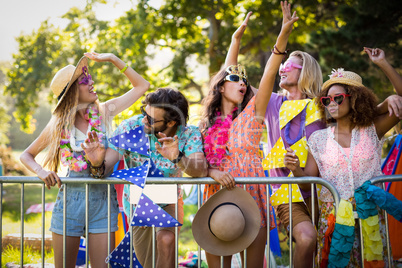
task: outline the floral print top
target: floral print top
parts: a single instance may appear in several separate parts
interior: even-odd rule
[[[346,155],[345,151],[334,138],[334,127],[332,126],[325,129],[314,132],[310,137],[308,141],[308,145],[313,156],[317,164],[321,177],[332,183],[336,188],[340,194],[341,198],[347,200],[354,196],[354,190],[362,185],[366,181],[376,176],[382,175],[381,168],[381,151],[384,139],[379,140],[376,131],[374,124],[368,127],[353,128],[349,156]],[[324,187],[321,192],[320,199],[325,202],[333,202],[332,193]]]
[[[179,144],[179,150],[183,152],[186,157],[192,154],[192,153],[203,152],[203,147],[201,134],[196,126],[188,125],[186,126],[180,125],[177,130],[176,135],[178,136]],[[162,156],[155,148],[155,142],[158,142],[156,136],[152,134],[149,134],[150,148],[150,153],[152,161],[154,162],[156,166],[164,175],[164,177],[182,177],[183,173],[178,166]],[[140,166],[149,158],[143,155],[118,148],[112,144],[109,143],[109,147],[117,151],[125,157],[125,160],[129,168]],[[113,133],[113,137],[136,128],[142,125],[143,115],[136,115],[122,122]],[[123,199],[123,204],[125,212],[129,212],[129,185],[126,184],[124,188]],[[179,185],[178,192],[178,197],[181,198],[182,194],[181,188]]]

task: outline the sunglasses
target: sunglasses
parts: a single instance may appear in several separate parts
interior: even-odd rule
[[[149,115],[146,112],[143,106],[141,106],[140,109],[143,116],[146,117],[147,120],[150,125],[154,125],[156,123],[161,122],[166,120],[157,120],[157,121]]]
[[[84,66],[83,65],[82,70],[84,77],[80,82],[77,83],[81,84],[88,85],[90,81],[91,79],[92,81],[92,76],[88,73],[88,69],[87,66]]]
[[[224,81],[239,82],[241,78],[246,86],[248,86],[249,85],[248,80],[244,77],[237,75],[231,74],[233,75],[228,75],[226,76]]]
[[[289,61],[285,62],[286,63],[280,65],[279,71],[282,72],[289,72],[294,69],[296,68],[298,69],[302,69],[303,67],[301,65],[294,63],[290,61]]]
[[[333,100],[337,105],[341,105],[346,97],[350,97],[350,95],[345,93],[339,93],[341,94],[337,94],[333,97],[329,96],[325,97],[321,97],[320,100],[322,104],[326,107],[330,105],[330,104]]]

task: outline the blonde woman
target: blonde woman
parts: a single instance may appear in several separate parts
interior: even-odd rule
[[[76,66],[68,65],[57,72],[52,81],[50,86],[58,101],[49,123],[35,141],[22,153],[20,160],[28,169],[35,173],[46,185],[48,189],[56,184],[60,188],[52,215],[51,226],[55,263],[55,267],[63,267],[63,194],[64,187],[57,173],[59,162],[69,167],[67,177],[90,177],[90,169],[96,174],[104,172],[104,165],[93,168],[85,158],[81,144],[85,139],[88,131],[96,131],[98,135],[103,136],[103,143],[107,148],[107,127],[114,116],[129,107],[143,95],[149,87],[149,83],[130,67],[116,56],[110,53],[93,53],[85,53]],[[106,267],[105,260],[108,254],[107,247],[107,226],[108,222],[107,203],[107,185],[90,185],[89,190],[89,235],[88,240],[90,261],[93,267]],[[67,193],[66,246],[66,267],[75,267],[76,260],[79,248],[80,238],[85,232],[85,185],[79,184],[69,184]],[[88,58],[97,62],[111,62],[125,74],[134,88],[121,96],[100,104],[94,88],[94,81],[88,71]],[[112,190],[112,207],[111,244],[114,245],[114,233],[117,229],[117,220],[118,208],[115,189]],[[42,166],[35,161],[35,157],[47,147],[49,150]]]

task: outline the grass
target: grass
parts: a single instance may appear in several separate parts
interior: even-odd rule
[[[20,264],[20,250],[19,249],[9,246],[7,248],[3,249],[2,253],[2,260],[1,267],[6,267],[6,264],[9,263]],[[41,255],[40,251],[36,251],[32,250],[33,249],[29,247],[25,247],[24,250],[24,255],[23,264],[32,264],[41,263]],[[45,252],[45,263],[54,263],[53,253],[53,249],[51,252]]]
[[[198,246],[194,239],[191,228],[191,219],[196,213],[198,209],[197,205],[185,205],[184,208],[184,214],[183,225],[180,232],[179,239],[179,256],[185,256],[188,251],[196,251],[198,250]]]

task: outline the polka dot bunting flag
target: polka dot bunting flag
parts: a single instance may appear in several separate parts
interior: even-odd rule
[[[142,188],[144,188],[145,184],[145,179],[147,176],[148,171],[149,167],[149,160],[145,161],[143,165],[134,168],[117,170],[109,176],[114,177],[128,181]]]
[[[105,262],[110,264],[111,267],[130,267],[130,237],[131,237],[129,232],[128,231],[125,235],[125,236],[121,242],[106,259]],[[133,249],[133,267],[136,268],[142,268],[142,266],[138,260]]]
[[[147,136],[144,131],[144,126],[140,126],[136,128],[124,133],[122,133],[111,138],[109,140],[110,143],[117,147],[128,151],[137,153],[142,155],[149,156],[149,151],[150,145],[149,140]]]
[[[133,226],[161,227],[172,227],[181,226],[182,224],[180,223],[169,214],[147,197],[146,195],[142,194],[134,212],[134,215],[131,224]]]

